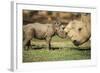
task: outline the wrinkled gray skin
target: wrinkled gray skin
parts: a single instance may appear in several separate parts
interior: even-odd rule
[[[23,42],[23,46],[25,49],[25,46],[30,46],[30,40],[31,42],[32,38],[41,39],[42,41],[42,39],[46,40],[48,46],[47,46],[50,50],[51,48],[51,40],[54,35],[58,35],[59,37],[64,38],[66,37],[65,33],[63,29],[64,29],[63,25],[57,24],[59,23],[53,24],[42,24],[38,23],[34,23],[32,24],[28,24],[23,26],[23,37],[24,41]]]

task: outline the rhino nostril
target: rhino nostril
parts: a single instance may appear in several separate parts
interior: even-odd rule
[[[69,33],[65,32],[66,35]]]
[[[78,46],[80,43],[79,41],[75,40],[73,41],[74,45]]]

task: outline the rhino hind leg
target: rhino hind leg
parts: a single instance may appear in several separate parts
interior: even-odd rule
[[[31,49],[32,48],[31,45],[31,40],[29,40],[26,45],[27,46],[27,50]]]
[[[31,47],[31,43],[32,35],[27,34],[25,37],[24,41],[23,42],[23,48],[27,49],[28,50],[33,47]]]
[[[30,45],[30,40],[25,39],[23,43],[23,48],[28,50],[30,48],[31,44]]]

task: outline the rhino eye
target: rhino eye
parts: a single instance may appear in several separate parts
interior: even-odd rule
[[[83,28],[79,28],[78,31],[81,31],[82,29]]]

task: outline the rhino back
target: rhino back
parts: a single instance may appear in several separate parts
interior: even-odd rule
[[[34,30],[34,34],[36,38],[42,39],[43,37],[43,39],[47,37],[51,37],[54,33],[52,24],[44,24],[36,23],[32,25],[32,27]]]

